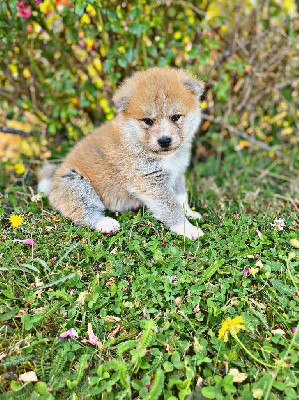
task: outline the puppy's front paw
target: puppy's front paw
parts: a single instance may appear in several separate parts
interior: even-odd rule
[[[190,209],[190,210],[187,211],[186,214],[187,217],[193,219],[201,219],[202,217],[202,215],[198,212],[194,211]]]
[[[120,229],[120,225],[118,221],[112,218],[108,217],[105,217],[101,219],[95,224],[95,229],[103,233],[103,234],[107,234],[118,231]]]
[[[186,221],[182,223],[171,227],[170,226],[170,230],[180,235],[182,235],[192,240],[194,240],[204,235],[204,232],[198,227],[192,225],[189,221]]]

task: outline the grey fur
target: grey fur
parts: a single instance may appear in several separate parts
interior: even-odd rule
[[[64,172],[61,176],[58,185],[56,189],[56,193],[59,193],[59,188],[64,188],[60,192],[62,197],[68,197],[71,205],[68,214],[80,216],[76,221],[77,224],[88,225],[95,229],[96,225],[105,215],[104,213],[105,207],[89,181],[82,175],[73,168]],[[60,200],[59,198],[56,204],[52,201],[54,207],[61,212],[64,212],[60,208]],[[51,199],[51,193],[50,195],[50,201]]]

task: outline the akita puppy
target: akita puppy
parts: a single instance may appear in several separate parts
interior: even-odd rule
[[[58,168],[46,166],[39,173],[39,190],[47,196],[52,207],[71,219],[75,224],[87,225],[103,233],[110,233],[119,230],[120,226],[117,220],[105,216],[105,209],[119,212],[123,212],[145,206],[151,211],[154,217],[172,231],[193,240],[203,235],[203,231],[189,222],[187,218],[198,219],[202,216],[189,208],[185,184],[184,173],[189,163],[192,140],[201,122],[201,112],[199,100],[204,88],[203,82],[182,70],[167,68],[152,68],[144,72],[137,73],[122,84],[113,98],[118,114],[112,121],[107,122],[90,134],[79,141]]]

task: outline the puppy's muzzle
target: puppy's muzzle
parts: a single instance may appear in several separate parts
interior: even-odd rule
[[[170,145],[172,140],[171,138],[166,136],[162,136],[162,137],[158,139],[158,142],[161,148],[164,149],[168,148]]]

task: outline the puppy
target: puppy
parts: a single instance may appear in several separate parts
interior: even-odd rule
[[[52,207],[71,219],[77,225],[87,225],[103,233],[110,233],[119,230],[120,225],[115,219],[105,216],[105,209],[113,211],[123,212],[145,206],[151,211],[154,217],[172,231],[193,240],[203,235],[203,231],[189,222],[187,218],[198,219],[202,216],[189,208],[185,186],[184,173],[189,163],[192,139],[201,122],[201,113],[199,100],[204,88],[203,82],[181,70],[166,68],[152,68],[144,72],[137,73],[120,87],[113,98],[118,114],[114,120],[107,122],[77,143],[77,144],[57,169],[52,166],[45,166],[39,173],[40,180],[38,189],[48,195],[49,201]]]

